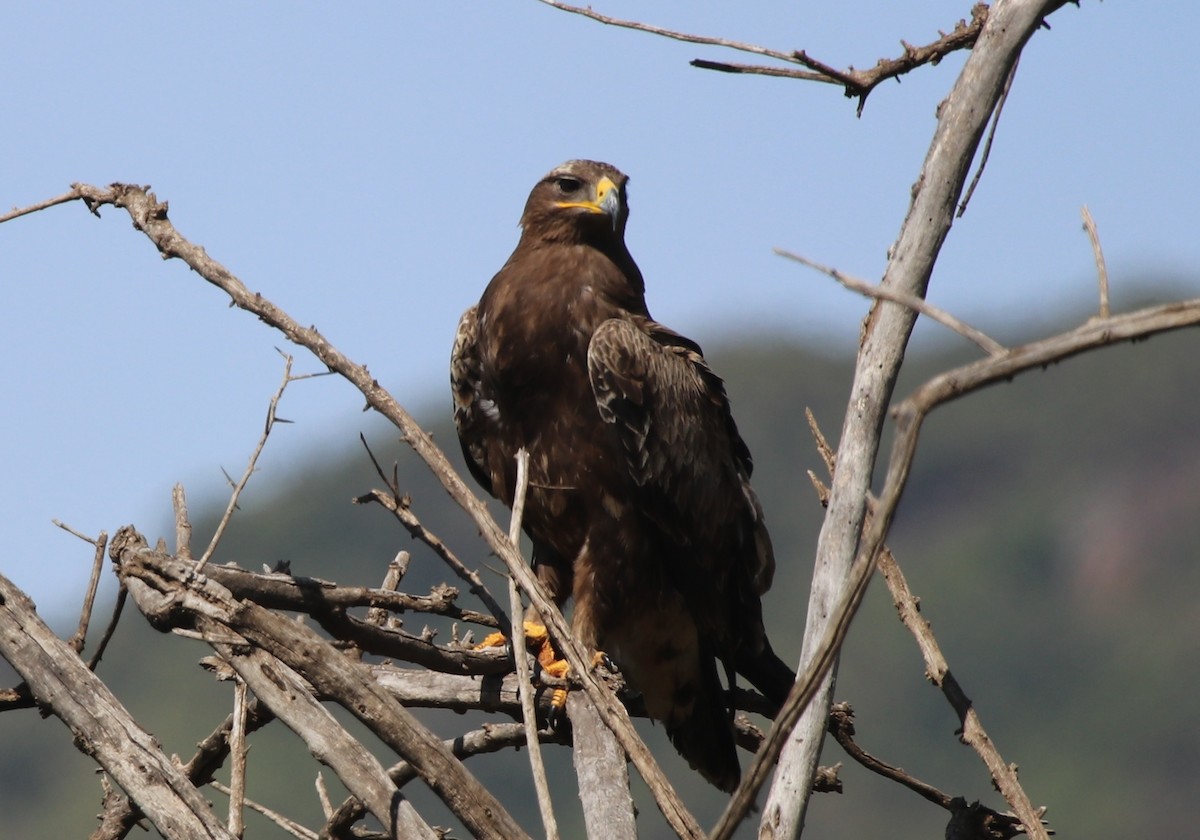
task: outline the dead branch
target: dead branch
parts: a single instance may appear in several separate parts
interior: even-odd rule
[[[976,709],[955,678],[929,624],[920,614],[918,599],[911,592],[901,568],[886,544],[881,547],[877,561],[879,569],[886,581],[895,607],[902,622],[913,635],[924,659],[926,677],[941,690],[960,720],[960,736],[963,742],[972,747],[988,769],[995,787],[1017,813],[1040,813],[1033,805],[1011,766],[1001,756],[998,749],[983,727]],[[834,473],[835,465],[831,450],[810,410],[806,417],[830,476]],[[810,477],[823,507],[828,504],[828,488],[811,472]],[[874,515],[878,504],[874,496],[868,496],[869,515]],[[836,713],[831,710],[831,727]]]
[[[764,745],[749,768],[713,834],[714,840],[725,840],[748,811],[776,756],[780,763],[763,812],[763,823],[773,825],[780,836],[798,836],[802,825],[832,699],[830,671],[872,574],[878,539],[868,556],[858,553],[870,485],[886,411],[915,319],[913,309],[883,304],[874,306],[865,326],[840,443],[829,508],[819,538],[798,679]],[[939,110],[938,125],[913,192],[912,203],[889,258],[882,285],[923,298],[935,262],[952,223],[954,208],[986,125],[1017,57],[1043,18],[1061,4],[1058,0],[1012,0],[991,10],[954,87]]]
[[[317,840],[318,834],[287,818],[272,809],[250,799],[244,799],[245,806],[261,814],[284,831],[301,840]],[[210,785],[213,789],[232,797],[233,793],[232,789],[214,780]]]
[[[304,741],[315,758],[332,769],[350,792],[367,806],[368,810],[396,837],[415,837],[434,840],[437,836],[402,796],[375,757],[332,716],[312,695],[305,680],[291,668],[262,649],[254,646],[214,643],[213,647],[264,704]],[[201,629],[228,633],[228,624],[201,616],[198,621]]]
[[[196,565],[197,572],[204,568],[213,555],[238,505],[238,501],[256,467],[257,461],[278,419],[277,414],[278,405],[287,387],[294,379],[291,374],[293,359],[290,355],[281,353],[285,360],[284,371],[281,383],[269,402],[264,428],[255,448],[249,458],[247,466],[240,479],[234,484],[230,499],[207,547]]]
[[[502,724],[490,724],[444,742],[457,758],[461,760],[477,755],[493,753],[503,749],[526,746],[526,729],[522,723],[506,723]],[[350,827],[365,814],[360,802],[350,797],[333,812],[321,833],[321,838],[351,838]],[[401,762],[387,769],[389,777],[399,788],[418,777],[416,772],[408,762]],[[539,743],[547,743],[570,744],[570,739],[565,731],[547,729],[538,732]]]
[[[402,493],[395,478],[387,476],[368,445],[364,436],[360,434],[360,439],[379,476],[388,486],[390,493],[376,490],[353,499],[354,504],[378,503],[391,512],[412,537],[424,543],[434,551],[460,579],[469,584],[470,591],[479,598],[491,612],[502,631],[507,633],[511,632],[511,623],[503,608],[487,588],[478,573],[464,564],[440,538],[424,527],[411,509],[411,501],[408,496]]]
[[[224,763],[229,753],[229,740],[234,717],[230,715],[197,745],[197,749],[193,756],[182,768],[190,783],[198,787],[211,783],[215,773]],[[106,797],[100,825],[88,840],[118,840],[127,836],[129,832],[142,817],[142,812],[126,796],[115,793]],[[256,731],[274,720],[274,714],[254,698],[247,706],[246,733]]]
[[[899,768],[893,766],[869,754],[854,741],[855,729],[853,708],[847,703],[836,703],[831,710],[829,731],[850,757],[869,770],[912,790],[927,800],[944,808],[948,808],[953,798],[934,787],[917,779]]]
[[[567,711],[574,733],[574,746],[572,757],[576,771],[587,837],[611,840],[637,840],[636,815],[630,790],[626,757],[613,735],[604,725],[590,700],[584,695],[573,693],[567,698]]]
[[[0,574],[0,654],[21,675],[40,708],[60,718],[73,732],[75,743],[90,754],[120,786],[134,798],[148,818],[164,836],[234,840],[217,819],[207,801],[166,755],[153,737],[140,726],[98,677],[81,661],[77,653],[60,640],[37,615],[32,601],[6,578]]]
[[[604,24],[646,32],[674,40],[735,50],[803,66],[806,70],[696,59],[689,63],[695,67],[729,73],[765,75],[834,84],[842,87],[846,98],[858,98],[857,114],[861,115],[867,96],[883,81],[898,78],[924,65],[936,65],[945,57],[957,51],[972,48],[986,24],[989,10],[985,3],[978,3],[971,9],[971,21],[959,20],[950,33],[939,33],[939,38],[925,46],[914,46],[902,40],[903,54],[895,58],[881,58],[868,70],[856,70],[852,66],[843,71],[812,57],[804,50],[777,50],[728,39],[690,34],[629,20],[620,19],[598,13],[587,7],[572,6],[557,0],[539,0],[544,3],[560,10],[583,16]],[[1054,8],[1063,4],[1063,0],[1054,4]]]
[[[973,837],[986,837],[990,840],[1005,840],[1025,832],[1021,822],[1014,814],[1001,814],[978,803],[968,805],[963,797],[953,797],[918,779],[900,768],[892,766],[864,750],[854,739],[855,731],[853,711],[847,703],[838,703],[832,708],[829,729],[834,738],[853,759],[867,769],[913,791],[927,800],[951,812],[951,823],[961,819],[960,812],[968,808],[977,824],[987,827],[988,833],[969,835]]]
[[[559,834],[537,733],[538,723],[535,709],[534,692],[526,649],[526,639],[520,590],[514,578],[510,576],[508,582],[511,620],[511,642],[516,674],[518,682],[522,721],[525,728],[528,753],[537,802],[547,840],[558,840]],[[508,538],[514,549],[520,551],[521,528],[528,486],[528,452],[522,447],[516,455],[516,482]]]
[[[397,588],[407,571],[411,556],[408,551],[400,550],[389,564],[380,588],[383,592],[398,592]],[[390,616],[389,610],[378,607],[372,607],[367,610],[366,621],[371,624],[382,627],[388,623]],[[457,591],[450,587],[442,586],[440,589],[453,591],[456,595]]]
[[[1084,229],[1088,236],[1091,244],[1096,265],[1099,288],[1099,318],[1110,318],[1109,289],[1109,282],[1108,273],[1096,225],[1088,207],[1084,205],[1081,212]]]
[[[997,355],[1004,352],[1004,347],[989,336],[947,312],[919,297],[893,288],[870,284],[834,268],[820,264],[805,257],[780,248],[774,248],[774,253],[825,274],[835,280],[848,289],[875,300],[888,300],[908,307],[924,315],[973,342],[990,355]]]
[[[227,823],[231,833],[238,837],[242,837],[244,832],[244,808],[246,800],[246,769],[247,765],[246,720],[248,693],[246,682],[242,679],[236,679],[234,688],[233,724],[231,728],[229,742],[231,761],[231,782],[228,794],[230,800],[228,809],[229,815]]]
[[[1145,309],[1107,319],[1094,319],[1071,331],[1009,350],[1002,356],[979,361],[944,373],[926,382],[893,410],[896,427],[885,483],[875,513],[866,525],[852,571],[851,581],[855,588],[864,588],[887,533],[911,469],[920,428],[926,416],[939,405],[1032,369],[1038,369],[1090,350],[1133,339],[1200,324],[1200,298]],[[1017,814],[1030,837],[1046,839],[1047,835],[1039,813],[1018,810]],[[995,778],[1004,779],[1014,772],[1011,767],[989,767]],[[840,605],[836,616],[839,622],[844,620]],[[838,474],[843,466],[839,459]]]
[[[456,602],[460,592],[454,587],[443,584],[436,585],[428,595],[419,596],[392,590],[340,585],[323,579],[279,573],[255,573],[230,564],[207,568],[206,573],[229,588],[239,597],[252,600],[270,608],[306,612],[341,611],[358,607],[376,608],[402,614],[409,611],[442,616],[494,628],[499,624],[492,616],[459,607]]]
[[[143,614],[157,629],[196,628],[207,634],[214,646],[231,644],[226,637],[243,638],[257,650],[299,673],[317,692],[342,706],[415,767],[427,784],[476,837],[525,839],[526,835],[494,796],[457,761],[437,738],[371,677],[362,665],[343,655],[311,629],[249,601],[239,600],[212,578],[196,578],[185,563],[150,549],[143,538],[129,527],[120,529],[111,542],[110,555]],[[254,674],[238,671],[262,698]]]

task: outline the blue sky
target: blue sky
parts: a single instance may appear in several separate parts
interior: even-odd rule
[[[837,89],[799,81],[729,76],[688,67],[691,57],[746,61],[745,56],[607,27],[529,0],[384,4],[11,4],[0,16],[8,80],[0,92],[6,134],[0,162],[0,204],[19,207],[59,194],[73,181],[149,183],[170,204],[173,223],[246,282],[363,363],[410,408],[445,408],[446,361],[456,320],[511,251],[527,190],[546,170],[573,156],[608,160],[632,175],[629,244],[647,279],[650,307],[658,318],[707,345],[783,332],[838,353],[852,352],[866,302],[770,252],[781,246],[865,278],[878,280],[934,126],[934,111],[964,60],[958,55],[875,90],[861,120]],[[171,485],[182,480],[194,504],[225,496],[221,467],[240,475],[282,371],[276,336],[179,264],[164,263],[122,213],[108,210],[99,221],[73,204],[0,225],[1,321],[10,359],[3,369],[4,555],[0,567],[50,612],[74,606],[83,591],[91,551],[50,524],[55,517],[88,534],[132,522],[150,531],[168,521]],[[1137,285],[1148,274],[1175,277],[1178,295],[1200,295],[1194,78],[1181,71],[1199,13],[1191,5],[1085,1],[1056,13],[1026,51],[982,184],[947,242],[929,298],[999,337],[1037,332],[1068,304],[1087,305],[1095,298],[1091,251],[1079,225],[1080,206],[1088,203],[1101,231],[1118,304],[1151,292]],[[865,65],[898,52],[900,39],[923,44],[969,13],[970,2],[716,3],[594,1],[604,13],[785,49],[802,48],[834,66]],[[275,434],[248,493],[266,495],[289,479],[288,462],[349,447],[365,421],[350,386],[328,378],[292,386],[281,413],[295,422]],[[316,369],[298,352],[297,370]]]

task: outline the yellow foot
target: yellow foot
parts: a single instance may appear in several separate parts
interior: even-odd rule
[[[570,671],[569,662],[558,657],[545,626],[539,623],[523,621],[526,645],[528,649],[537,651],[537,659],[543,671],[557,678],[565,679]],[[563,714],[568,694],[568,688],[555,688],[551,696],[552,717]],[[503,633],[496,632],[487,636],[476,646],[477,650],[492,647],[501,647],[509,642]],[[603,665],[611,670],[613,666],[608,656],[602,651],[595,651],[591,665],[592,670]]]

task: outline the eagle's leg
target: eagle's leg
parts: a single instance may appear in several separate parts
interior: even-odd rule
[[[554,648],[551,638],[538,610],[531,605],[527,610],[523,623],[527,650],[535,653],[542,672],[564,680],[570,671],[569,665]],[[535,543],[533,563],[535,575],[557,606],[561,608],[572,592],[573,577],[570,565],[561,561],[553,551]],[[551,696],[551,715],[552,721],[565,713],[567,688],[555,688]],[[497,632],[487,636],[476,648],[499,647],[509,642],[503,633]],[[603,655],[598,653],[593,663],[594,668]]]

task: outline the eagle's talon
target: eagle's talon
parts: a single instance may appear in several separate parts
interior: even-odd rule
[[[606,652],[598,650],[594,654],[591,667],[593,671],[602,668],[610,673],[617,674],[619,670],[615,663]]]
[[[569,720],[566,707],[567,699],[569,693],[568,689],[558,688],[552,693],[547,719],[550,726],[553,730],[560,731],[569,724]]]

